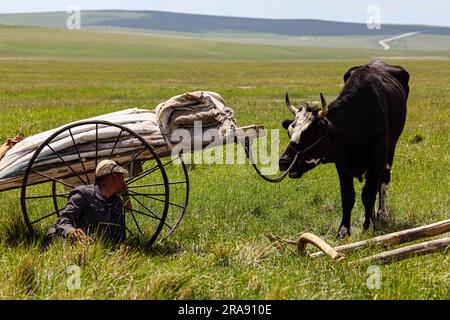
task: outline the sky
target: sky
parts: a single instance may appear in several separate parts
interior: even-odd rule
[[[381,23],[420,24],[450,26],[450,0],[146,0],[129,0],[123,1],[111,0],[14,0],[0,0],[0,13],[36,12],[55,11],[64,11],[73,4],[84,10],[107,9],[140,10],[152,10],[229,16],[263,18],[288,19],[298,19],[302,18],[366,23],[369,15],[367,9],[373,5],[379,6]]]

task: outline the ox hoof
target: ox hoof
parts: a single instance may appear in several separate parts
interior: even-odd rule
[[[363,225],[363,231],[366,232],[370,229],[370,226],[374,227],[373,228],[373,232],[375,232],[377,230],[376,221],[374,217],[370,217],[369,219],[365,220],[364,224]]]
[[[365,222],[364,220],[363,229],[365,231],[369,230],[371,222],[370,224],[370,220],[366,220]]]
[[[363,226],[363,230],[366,231],[368,230],[370,226],[370,222],[364,222]]]
[[[376,221],[382,224],[388,224],[390,219],[390,218],[387,211],[379,210],[378,209],[376,216]]]
[[[344,240],[347,236],[351,236],[350,228],[348,228],[344,226],[340,226],[337,236],[337,239],[340,240]]]

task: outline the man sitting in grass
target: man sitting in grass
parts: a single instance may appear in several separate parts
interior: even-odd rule
[[[104,160],[98,163],[95,173],[95,185],[84,185],[76,187],[69,195],[68,203],[63,213],[50,228],[45,237],[44,244],[46,248],[52,243],[54,238],[67,238],[79,241],[84,239],[88,236],[94,235],[111,242],[116,243],[124,241],[126,236],[125,227],[125,220],[122,210],[122,201],[118,193],[123,191],[125,186],[124,175],[129,172],[112,160]]]

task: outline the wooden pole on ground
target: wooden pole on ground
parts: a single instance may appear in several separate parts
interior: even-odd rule
[[[337,252],[333,248],[320,238],[317,236],[311,233],[303,233],[300,237],[298,241],[297,248],[298,253],[303,253],[307,250],[306,249],[308,243],[313,245],[321,250],[333,260],[339,260],[343,258],[343,255]]]
[[[323,240],[317,236],[311,233],[303,233],[297,241],[286,239],[270,234],[268,236],[269,240],[276,246],[278,250],[283,251],[286,245],[297,245],[297,253],[305,253],[306,249],[308,243],[313,245],[324,252],[328,256],[335,260],[339,260],[343,258],[343,255],[337,252],[329,245]]]
[[[431,224],[396,232],[380,236],[374,238],[345,245],[335,247],[334,250],[337,252],[341,252],[353,250],[360,248],[364,246],[377,243],[381,244],[385,244],[394,245],[416,240],[419,239],[432,237],[443,233],[450,232],[450,219]],[[315,258],[323,255],[323,252],[320,251],[309,255],[313,258]]]
[[[432,253],[444,250],[450,246],[450,237],[440,239],[424,242],[417,244],[408,246],[393,250],[384,252],[371,256],[355,261],[354,261],[349,264],[368,262],[388,262],[394,260],[401,260],[409,257],[413,255],[423,255]]]

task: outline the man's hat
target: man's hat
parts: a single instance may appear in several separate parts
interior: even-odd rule
[[[128,170],[125,169],[117,164],[115,161],[111,160],[102,160],[97,165],[95,173],[96,177],[99,177],[107,175],[114,173],[124,174],[128,174]]]

